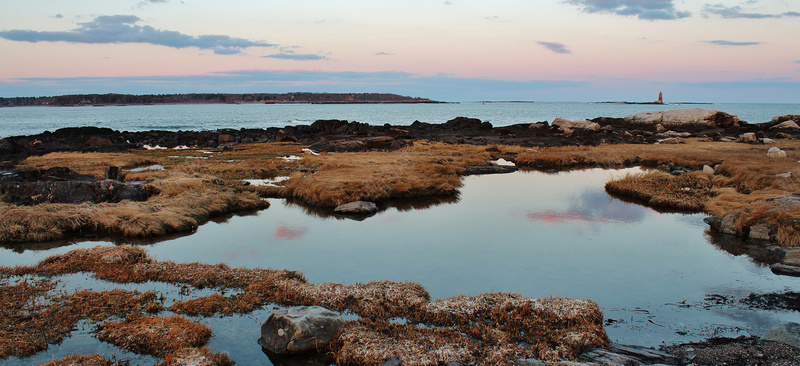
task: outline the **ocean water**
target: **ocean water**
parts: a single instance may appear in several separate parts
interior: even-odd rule
[[[623,117],[645,111],[690,108],[695,107],[716,109],[739,116],[741,120],[753,123],[767,122],[777,115],[800,114],[800,104],[754,104],[646,105],[568,102],[463,102],[442,104],[200,104],[154,105],[54,107],[26,107],[0,108],[0,137],[36,134],[65,127],[96,126],[128,131],[165,130],[211,130],[223,128],[257,128],[280,127],[297,124],[309,124],[319,119],[337,119],[362,122],[374,125],[408,125],[418,120],[422,122],[441,123],[459,116],[478,118],[497,126],[553,120],[558,117],[570,119],[589,119],[599,117]]]

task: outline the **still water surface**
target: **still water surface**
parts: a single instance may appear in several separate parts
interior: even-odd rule
[[[706,298],[713,294],[738,299],[753,292],[800,291],[798,279],[773,275],[767,266],[720,249],[699,215],[664,213],[611,198],[603,191],[603,184],[612,178],[638,169],[612,170],[595,169],[552,174],[532,172],[466,177],[458,201],[417,203],[422,209],[388,208],[363,221],[331,217],[275,198],[270,209],[203,225],[195,233],[145,247],[154,259],[184,262],[226,263],[233,267],[286,268],[303,272],[311,283],[339,282],[348,284],[373,280],[416,281],[425,286],[433,298],[497,291],[515,292],[531,297],[561,296],[592,299],[600,305],[609,324],[605,328],[614,342],[651,346],[698,340],[713,336],[762,335],[777,322],[798,321],[797,313],[751,310],[737,302],[722,304]],[[273,311],[271,307],[246,316],[204,319],[216,331],[211,350],[227,352],[241,364],[269,363],[255,343],[261,322]],[[0,265],[33,263],[49,255],[105,242],[87,242],[51,250],[18,253],[3,249],[0,255]],[[37,358],[98,348],[107,354],[122,352],[76,332],[75,338]],[[84,287],[115,286],[81,278],[72,280]],[[156,284],[148,284],[141,289],[160,289]],[[22,364],[17,360],[9,360],[0,364]],[[147,364],[146,358],[133,361]]]

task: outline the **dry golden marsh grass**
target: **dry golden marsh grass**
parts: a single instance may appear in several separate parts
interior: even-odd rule
[[[698,171],[705,165],[720,166],[716,175],[706,175],[697,172],[678,177],[658,172],[633,175],[606,184],[610,193],[661,209],[706,212],[716,216],[736,214],[738,230],[742,231],[756,222],[779,226],[778,240],[782,246],[800,245],[800,229],[787,224],[800,217],[796,208],[774,203],[770,198],[798,191],[798,141],[782,140],[776,145],[787,152],[788,158],[767,158],[766,150],[772,146],[688,139],[680,144],[633,145],[629,144],[580,147],[525,148],[517,146],[490,146],[456,145],[416,140],[415,145],[396,151],[376,151],[312,155],[303,152],[304,145],[289,143],[240,144],[232,151],[196,149],[176,150],[136,150],[129,153],[55,153],[26,159],[22,165],[29,168],[69,167],[79,173],[102,179],[106,166],[122,166],[126,180],[147,181],[149,189],[157,193],[147,201],[93,204],[45,204],[23,207],[0,202],[0,242],[48,241],[89,233],[135,237],[148,237],[192,230],[212,216],[243,210],[264,208],[269,205],[259,197],[289,197],[316,206],[330,207],[356,200],[380,202],[391,199],[432,196],[453,196],[461,185],[460,175],[467,166],[488,164],[488,160],[502,157],[524,167],[559,170],[588,167],[614,168],[631,165],[655,166],[670,163]],[[243,185],[242,180],[272,178],[289,175],[288,180],[275,186]],[[163,170],[129,171],[155,164],[163,166]]]
[[[608,339],[602,325],[603,317],[597,304],[591,301],[561,298],[531,299],[514,294],[492,293],[469,297],[462,296],[432,301],[421,284],[384,281],[347,285],[333,283],[309,284],[300,273],[285,270],[230,268],[224,264],[214,265],[194,263],[180,264],[151,260],[142,248],[129,246],[98,246],[49,257],[32,266],[0,267],[0,278],[23,278],[17,284],[0,282],[0,304],[5,310],[0,313],[0,359],[12,356],[23,357],[46,349],[48,344],[62,341],[80,320],[89,320],[96,329],[93,333],[97,338],[133,352],[153,355],[164,359],[163,365],[187,364],[187,360],[205,359],[208,365],[231,365],[231,360],[223,354],[213,354],[205,347],[214,332],[199,321],[177,315],[159,316],[165,309],[179,314],[212,316],[248,313],[269,304],[290,305],[317,305],[358,315],[360,320],[349,322],[330,350],[338,365],[379,365],[396,354],[408,365],[438,365],[453,361],[489,365],[533,357],[552,362],[563,359],[574,360],[583,349],[607,346]],[[144,293],[119,290],[100,292],[82,290],[72,294],[56,290],[59,276],[77,272],[89,273],[100,279],[120,283],[162,282],[215,290],[213,295],[174,302],[167,308],[162,295],[151,291]],[[99,358],[89,357],[87,361],[103,364]],[[229,296],[219,293],[233,290],[239,293]],[[76,355],[56,365],[80,358]],[[521,347],[519,342],[528,342],[531,346]],[[393,320],[406,319],[406,325]]]

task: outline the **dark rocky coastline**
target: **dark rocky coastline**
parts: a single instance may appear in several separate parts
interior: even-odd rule
[[[231,147],[237,144],[259,142],[301,142],[318,151],[353,151],[398,149],[417,139],[474,145],[502,144],[532,147],[567,146],[591,146],[626,143],[637,144],[674,143],[685,137],[703,137],[716,140],[738,140],[742,134],[753,133],[753,143],[763,143],[766,139],[800,138],[800,129],[772,128],[797,116],[780,116],[767,123],[751,124],[744,122],[735,124],[719,123],[711,125],[686,124],[672,127],[668,130],[659,123],[647,122],[636,122],[626,118],[600,117],[590,120],[592,128],[565,127],[543,122],[496,127],[478,119],[458,117],[439,125],[417,121],[405,126],[382,125],[376,126],[355,121],[333,120],[319,120],[311,124],[262,129],[221,129],[213,131],[173,131],[155,130],[139,132],[119,131],[107,128],[87,127],[64,128],[35,135],[6,137],[0,140],[0,161],[14,161],[29,156],[61,151],[102,152],[121,152],[138,148],[175,148],[180,146],[218,148]],[[724,115],[714,119],[724,120]]]

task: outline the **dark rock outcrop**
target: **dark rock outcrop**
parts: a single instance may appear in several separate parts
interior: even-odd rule
[[[0,176],[0,194],[4,195],[9,202],[20,205],[30,205],[44,203],[77,203],[90,202],[94,203],[107,202],[119,202],[123,200],[136,201],[144,201],[157,192],[154,188],[148,186],[143,182],[121,182],[111,179],[95,181],[93,177],[79,174],[65,167],[55,167],[47,169],[13,169],[5,171]],[[118,167],[110,167],[110,171]]]
[[[70,203],[74,204],[86,202],[96,203],[107,202],[119,202],[124,200],[133,201],[144,201],[156,192],[141,182],[134,183],[111,180],[91,181],[71,181],[48,181],[0,184],[0,193],[6,196],[13,204],[30,205],[44,203]]]

